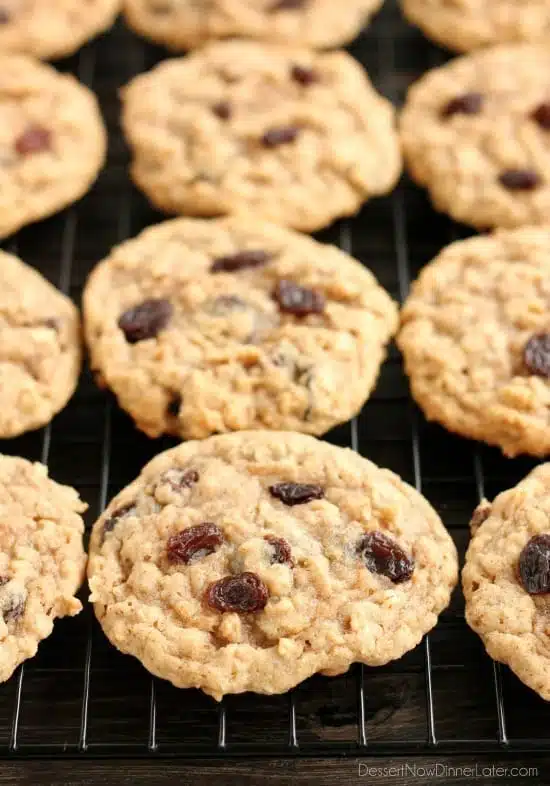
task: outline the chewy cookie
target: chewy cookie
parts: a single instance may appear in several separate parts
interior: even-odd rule
[[[429,419],[439,421],[451,431],[498,446],[510,457],[524,452],[544,457],[550,450],[550,229],[528,228],[509,230],[453,243],[421,272],[402,311],[402,326],[398,338],[414,397]]]
[[[462,579],[466,603],[465,612],[467,623],[482,639],[489,655],[494,659],[508,665],[521,680],[545,699],[550,701],[550,645],[548,635],[548,618],[550,590],[550,463],[538,467],[514,488],[498,495],[492,504],[482,503],[477,528],[468,549]]]
[[[6,681],[21,662],[35,655],[40,641],[51,634],[55,618],[77,615],[83,606],[74,596],[84,577],[86,558],[82,543],[84,524],[80,515],[87,507],[79,498],[76,490],[49,480],[46,466],[20,458],[0,455],[0,682]]]
[[[427,500],[390,471],[383,470],[352,451],[294,433],[245,432],[185,443],[154,458],[136,480],[116,496],[94,527],[90,547],[89,581],[96,614],[108,638],[120,650],[138,657],[149,670],[181,687],[197,687],[219,700],[224,694],[248,691],[269,694],[284,692],[318,671],[331,675],[345,672],[355,660],[375,666],[389,662],[417,645],[448,603],[457,578],[457,556],[451,538]]]
[[[134,155],[131,171],[134,180],[156,206],[168,212],[207,216],[251,211],[264,218],[305,231],[317,230],[341,216],[354,214],[367,198],[391,191],[400,173],[401,163],[392,105],[376,93],[360,65],[344,52],[321,54],[308,50],[240,41],[215,43],[184,58],[165,61],[148,73],[136,77],[124,91],[123,126]]]
[[[20,52],[44,59],[63,57],[72,53],[88,40],[111,25],[120,8],[122,0],[0,0],[0,51]]]
[[[106,149],[106,135],[96,100],[92,92],[78,82],[70,75],[59,73],[49,66],[19,55],[0,56],[0,145],[2,160],[0,167],[0,238],[6,237],[24,225],[41,219],[54,213],[80,198],[90,187],[103,163]]]
[[[356,37],[368,19],[382,4],[382,0],[348,0],[343,4],[338,4],[331,0],[213,0],[206,4],[198,4],[192,0],[168,0],[159,5],[158,0],[125,0],[125,10],[129,24],[139,33],[174,50],[192,49],[214,39],[236,37],[260,39],[265,41],[319,48],[328,48],[344,44]]]
[[[423,30],[425,34],[440,44],[456,51],[465,51],[502,42],[527,41],[545,43],[550,42],[550,3],[546,0],[401,0],[403,9],[409,20]]]
[[[84,293],[85,329],[93,366],[143,431],[154,437],[166,432],[188,438],[202,438],[216,432],[256,428],[287,429],[320,434],[357,413],[374,386],[387,344],[397,325],[397,307],[367,269],[335,247],[323,245],[310,238],[245,216],[214,220],[177,219],[149,228],[136,238],[122,244],[92,272]]]
[[[0,438],[13,437],[46,424],[64,407],[75,390],[81,366],[81,343],[79,314],[71,300],[56,289],[35,270],[14,256],[0,251]]]
[[[428,188],[435,207],[458,220],[482,229],[547,223],[550,212],[550,93],[547,76],[550,65],[550,50],[523,44],[483,50],[457,59],[423,76],[411,89],[401,118],[401,134],[408,167],[415,180]]]

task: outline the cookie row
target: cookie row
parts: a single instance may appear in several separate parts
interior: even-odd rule
[[[195,48],[215,39],[239,37],[317,48],[329,48],[347,43],[357,36],[370,17],[381,5],[383,0],[348,0],[338,7],[332,0],[216,0],[201,5],[189,0],[106,0],[34,0],[24,3],[2,0],[0,4],[0,51],[22,53],[45,59],[64,57],[74,52],[87,41],[112,25],[120,10],[124,10],[128,23],[140,34],[177,51]]]
[[[457,580],[457,556],[453,542],[434,510],[420,494],[389,471],[381,469],[352,451],[294,433],[253,431],[182,444],[153,458],[137,479],[115,497],[93,527],[88,567],[90,598],[106,635],[119,650],[137,656],[150,671],[180,687],[198,687],[219,700],[224,694],[251,691],[269,694],[285,692],[316,672],[334,675],[346,672],[354,661],[378,666],[400,657],[418,644],[446,606]],[[82,545],[82,504],[74,490],[49,480],[46,468],[20,458],[0,457],[0,497],[6,523],[0,531],[0,681],[8,678],[19,663],[35,654],[39,642],[51,633],[54,618],[79,613],[81,605],[74,595],[82,581],[86,557]]]
[[[204,438],[214,433],[258,428],[294,430],[319,435],[356,415],[372,392],[390,340],[398,328],[397,306],[365,267],[340,250],[278,226],[237,217],[221,219],[174,219],[150,228],[119,246],[91,273],[84,292],[85,333],[97,381],[109,387],[140,429],[153,438],[165,433],[188,438]],[[550,303],[550,228],[525,227],[455,242],[423,269],[402,309],[398,340],[414,396],[427,417],[464,436],[499,446],[509,456],[550,454],[550,335],[547,315]],[[43,425],[66,404],[76,386],[81,360],[78,313],[71,302],[20,260],[2,252],[0,271],[0,318],[2,322],[0,435],[6,438]]]
[[[192,49],[216,39],[236,37],[318,48],[328,48],[344,45],[356,37],[384,0],[349,0],[339,5],[331,0],[213,0],[205,6],[186,0],[91,0],[38,0],[20,5],[9,0],[4,0],[0,5],[0,50],[27,53],[45,59],[65,56],[75,51],[89,39],[110,27],[119,11],[124,10],[128,23],[136,32],[175,51]],[[436,41],[454,50],[463,51],[503,42],[527,41],[544,43],[549,39],[550,9],[546,0],[493,0],[489,3],[466,0],[402,0],[402,7],[408,19]]]
[[[393,106],[375,92],[361,66],[344,52],[321,53],[241,41],[218,43],[183,58],[169,60],[133,80],[124,90],[122,124],[133,153],[131,176],[156,206],[170,213],[207,216],[244,212],[304,231],[320,229],[339,217],[355,213],[368,198],[391,191],[401,172],[401,155]],[[523,44],[484,50],[459,58],[421,78],[411,89],[400,119],[401,140],[408,167],[415,180],[429,189],[434,205],[454,218],[482,229],[546,223],[550,205],[550,100],[545,80],[550,54],[539,47]],[[81,196],[90,187],[105,159],[106,135],[94,95],[73,78],[20,56],[3,56],[0,82],[6,151],[11,165],[3,168],[5,205],[0,215],[0,236],[4,237],[25,224],[55,212]]]
[[[331,676],[345,672],[354,661],[379,666],[404,655],[435,625],[457,581],[457,556],[453,542],[434,510],[421,495],[388,470],[382,470],[353,451],[287,432],[246,432],[183,444],[153,458],[137,479],[115,497],[93,527],[88,567],[90,598],[106,635],[120,651],[136,656],[151,672],[182,688],[197,687],[216,698],[249,690],[269,694],[285,692],[318,671]],[[538,467],[515,488],[478,507],[472,519],[472,537],[462,575],[468,624],[480,635],[492,657],[507,664],[543,698],[550,699],[550,667],[545,653],[547,634],[546,596],[550,589],[550,464]],[[48,479],[45,466],[3,455],[0,459],[0,497],[6,520],[0,535],[0,681],[8,679],[18,664],[35,654],[40,641],[50,635],[55,618],[78,613],[82,607],[75,595],[83,579],[86,557],[82,544],[84,505],[74,490]]]

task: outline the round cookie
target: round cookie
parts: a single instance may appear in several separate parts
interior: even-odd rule
[[[457,220],[482,229],[547,223],[550,212],[550,91],[546,74],[550,68],[550,51],[526,44],[518,44],[483,50],[458,58],[422,77],[410,90],[401,118],[401,134],[406,160],[411,174],[418,183],[427,187],[435,207]]]
[[[367,198],[391,191],[402,169],[398,139],[394,127],[394,110],[390,103],[375,92],[361,66],[344,52],[318,53],[308,50],[235,40],[213,44],[184,58],[165,61],[148,73],[136,77],[124,91],[123,126],[134,155],[131,172],[135,181],[157,207],[168,212],[204,216],[251,211],[264,218],[305,231],[320,229],[339,217],[355,213]]]
[[[96,99],[92,92],[75,80],[71,75],[59,73],[49,66],[19,55],[0,55],[0,148],[2,159],[0,166],[0,238],[5,237],[25,225],[55,213],[80,198],[89,188],[95,179],[103,163],[106,150],[106,135]]]
[[[113,23],[121,5],[121,0],[0,0],[0,52],[18,52],[45,59],[62,57],[71,54],[89,39],[106,29]]]
[[[243,217],[220,219],[175,219],[148,229],[118,247],[91,274],[84,293],[85,330],[92,366],[145,433],[155,438],[164,432],[188,438],[203,438],[213,433],[256,428],[285,429],[319,434],[357,414],[375,384],[387,343],[397,327],[397,307],[365,267],[338,249],[274,225]]]
[[[318,671],[331,675],[345,672],[354,661],[377,666],[397,658],[418,644],[448,603],[457,578],[457,556],[451,538],[427,500],[390,471],[381,469],[352,451],[294,433],[245,432],[185,443],[154,458],[133,483],[120,492],[94,526],[90,546],[89,581],[95,612],[108,638],[120,650],[138,657],[150,671],[180,687],[197,687],[219,700],[224,694],[248,691],[269,694],[284,692]]]
[[[56,289],[35,270],[14,256],[0,251],[0,438],[12,437],[47,424],[66,404],[75,390],[81,365],[80,315],[71,300]]]
[[[451,244],[421,272],[402,310],[402,326],[398,338],[414,397],[429,419],[438,421],[453,432],[499,446],[508,457],[524,453],[542,456],[550,453],[550,242],[550,229],[529,227],[516,230],[502,230],[490,236],[481,236]]]
[[[80,514],[87,508],[73,488],[59,484],[48,478],[47,467],[21,458],[0,455],[0,682],[7,680],[20,663],[36,654],[39,642],[51,634],[55,618],[77,615],[83,606],[74,596],[84,579],[86,556],[83,547],[84,524]]]
[[[198,47],[213,39],[233,37],[258,39],[266,41],[317,48],[329,48],[347,43],[357,36],[369,18],[382,4],[382,0],[351,0],[339,5],[332,0],[214,0],[205,5],[196,4],[193,0],[170,0],[160,5],[154,0],[125,0],[125,11],[128,22],[138,33],[177,51]]]
[[[548,635],[550,540],[550,464],[544,464],[534,470],[514,488],[499,494],[491,505],[484,501],[482,519],[469,545],[462,577],[465,600],[465,614],[468,624],[482,639],[489,655],[494,659],[508,665],[521,680],[545,699],[550,701],[550,647]]]
[[[457,51],[466,51],[481,47],[505,42],[524,41],[550,43],[550,5],[548,0],[451,0],[401,0],[404,13],[411,22],[419,27],[429,37],[441,45]]]

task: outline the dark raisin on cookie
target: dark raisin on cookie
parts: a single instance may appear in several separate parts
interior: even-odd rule
[[[135,509],[135,503],[128,503],[114,511],[109,518],[105,520],[103,527],[103,536],[110,532],[114,529],[117,524],[119,520]]]
[[[311,85],[318,81],[318,75],[314,69],[296,64],[291,67],[291,75],[293,80],[299,84],[306,87]]]
[[[155,338],[161,330],[165,328],[171,318],[173,311],[172,306],[167,299],[148,299],[124,312],[119,319],[118,324],[125,335],[127,341],[132,344],[148,339]]]
[[[14,593],[3,600],[0,604],[0,608],[2,616],[5,622],[16,621],[23,616],[26,605],[26,597],[19,593]]]
[[[536,171],[529,169],[510,169],[501,173],[499,177],[499,181],[504,188],[514,191],[526,191],[533,190],[541,184],[541,178]]]
[[[536,375],[546,377],[550,377],[550,333],[534,334],[526,343],[523,352],[524,363],[529,372]]]
[[[10,581],[10,578],[6,576],[0,576],[0,588],[6,584]]]
[[[171,417],[178,417],[182,403],[182,396],[178,393],[174,393],[170,399],[167,406],[167,414]]]
[[[410,579],[414,569],[414,559],[405,552],[397,543],[382,532],[376,531],[367,533],[362,537],[357,545],[357,552],[370,572],[386,576],[394,583],[401,583]]]
[[[24,156],[33,154],[45,151],[51,149],[51,132],[46,128],[36,125],[31,125],[15,140],[15,148],[18,154]]]
[[[261,249],[248,249],[233,254],[220,257],[214,260],[209,271],[213,273],[224,272],[235,272],[247,268],[253,268],[262,266],[268,263],[273,255]]]
[[[192,468],[188,469],[169,469],[160,476],[159,483],[168,483],[172,488],[176,492],[191,488],[193,486],[199,481],[200,477],[198,471]]]
[[[278,282],[273,292],[273,296],[277,303],[281,312],[288,313],[298,317],[321,313],[323,312],[326,304],[325,298],[323,294],[314,290],[299,285],[289,280],[283,279]]]
[[[238,575],[225,577],[211,584],[206,591],[205,598],[208,605],[213,609],[220,612],[249,613],[258,612],[264,609],[267,603],[269,595],[267,587],[255,573],[245,572]]]
[[[265,536],[265,539],[272,548],[271,564],[286,564],[293,565],[292,554],[290,545],[284,538],[280,538],[273,536]]]
[[[550,534],[541,534],[531,538],[520,553],[518,568],[519,578],[522,585],[529,594],[540,594],[550,592]]]
[[[279,127],[275,127],[268,130],[264,133],[261,139],[263,146],[268,148],[272,148],[291,143],[297,138],[300,130],[297,126],[283,126]]]
[[[546,130],[550,130],[550,102],[543,102],[532,112],[531,117],[542,129]]]
[[[280,482],[270,486],[269,489],[271,495],[288,506],[294,506],[308,503],[313,500],[318,500],[324,498],[324,489],[320,486],[316,484],[312,484],[288,482]]]
[[[223,120],[229,120],[232,115],[232,109],[231,105],[229,101],[220,101],[212,106],[212,110],[216,116]]]
[[[177,563],[181,563],[188,564],[192,559],[206,556],[212,553],[223,544],[223,534],[219,527],[209,521],[201,524],[189,527],[173,536],[168,540],[167,549],[167,555],[170,562]]]
[[[469,92],[451,99],[444,107],[441,112],[442,117],[449,118],[457,114],[474,115],[481,113],[483,102],[483,94],[476,92]]]
[[[10,14],[7,9],[3,8],[0,8],[0,24],[6,24],[10,22],[11,18]]]

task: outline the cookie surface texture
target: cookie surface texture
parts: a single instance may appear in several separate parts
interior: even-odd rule
[[[435,207],[458,221],[483,229],[548,223],[550,207],[550,97],[546,77],[550,64],[550,50],[535,46],[519,44],[483,50],[455,59],[443,67],[430,71],[411,87],[401,118],[401,133],[405,156],[410,173],[417,182],[427,188]]]
[[[55,213],[80,198],[89,188],[95,179],[104,161],[106,146],[106,134],[95,95],[70,75],[59,73],[52,67],[19,55],[1,55],[0,60],[0,140],[4,164],[0,168],[0,237],[5,237],[25,225]]]
[[[156,457],[133,483],[116,497],[93,528],[90,551],[89,582],[97,616],[107,636],[119,650],[136,655],[149,670],[180,687],[198,687],[219,700],[224,694],[248,691],[270,694],[284,692],[319,670],[332,676],[346,671],[354,660],[380,666],[416,646],[447,604],[457,577],[456,551],[450,537],[429,503],[394,474],[379,468],[357,454],[301,434],[247,432],[185,443]]]
[[[0,251],[0,438],[13,437],[46,424],[63,408],[75,390],[81,366],[81,342],[79,313],[71,300],[56,289],[35,270],[12,255]]]
[[[550,43],[550,5],[547,0],[450,0],[402,0],[402,7],[409,20],[416,25],[429,37],[443,46],[456,51],[468,51],[476,48],[508,42],[522,41],[546,44]]]
[[[354,214],[367,198],[391,191],[400,173],[401,159],[392,105],[374,90],[361,66],[345,52],[317,53],[303,49],[240,41],[216,43],[186,57],[164,61],[151,71],[135,78],[123,91],[123,127],[133,153],[131,176],[155,206],[167,212],[209,216],[250,211],[266,219],[304,231],[320,229],[339,217]]]
[[[44,59],[63,57],[74,52],[88,40],[109,27],[113,22],[121,6],[121,0],[0,0],[0,51],[21,53]]]
[[[489,655],[494,659],[508,665],[521,680],[545,699],[550,701],[550,646],[548,640],[548,576],[550,533],[548,524],[550,513],[550,463],[538,467],[515,487],[497,496],[484,520],[479,526],[468,548],[462,579],[466,603],[465,614],[468,624],[482,639]]]
[[[550,453],[550,363],[545,367],[545,358],[550,358],[550,338],[545,339],[550,329],[550,230],[530,227],[517,230],[503,230],[491,235],[472,238],[452,244],[421,272],[402,311],[402,326],[398,337],[413,395],[429,419],[438,421],[452,431],[500,447],[508,457],[524,453],[542,456]]]
[[[397,307],[368,270],[338,249],[274,225],[235,217],[221,220],[176,219],[153,227],[115,249],[92,273],[84,293],[85,329],[93,367],[143,431],[154,437],[166,432],[188,438],[203,438],[213,433],[255,428],[282,429],[321,433],[358,412],[376,382],[386,345],[397,326]]]
[[[82,541],[84,525],[80,515],[86,507],[74,489],[59,484],[48,478],[46,466],[20,458],[0,455],[0,682],[7,680],[20,663],[35,655],[39,642],[51,634],[55,618],[77,615],[83,606],[74,595],[80,586],[84,576],[86,558]]]
[[[341,45],[355,38],[369,18],[382,5],[382,0],[350,0],[341,6],[330,0],[215,0],[205,5],[200,5],[188,0],[171,0],[160,5],[153,0],[126,0],[125,10],[128,23],[139,33],[176,51],[194,48],[214,39],[233,37],[246,38],[317,48],[328,48]]]

